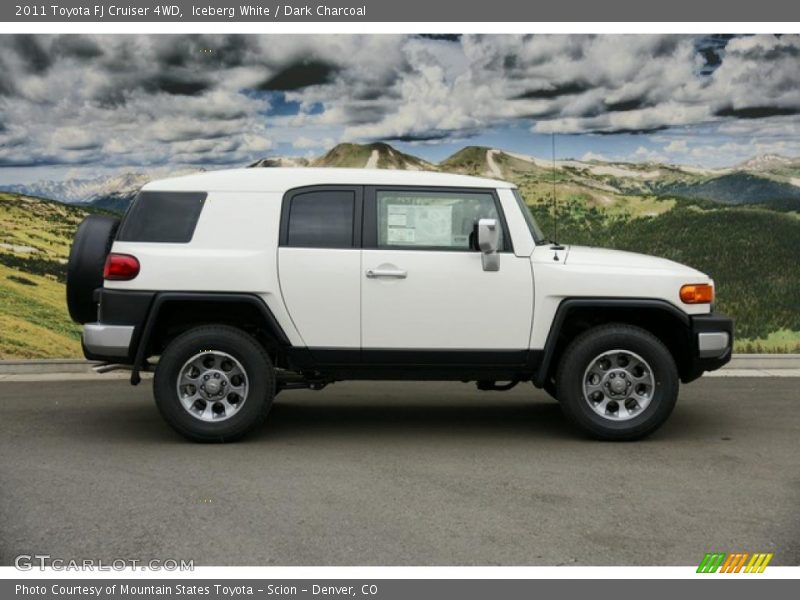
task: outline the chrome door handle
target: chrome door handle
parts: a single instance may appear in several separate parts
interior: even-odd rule
[[[407,271],[399,269],[379,268],[369,269],[366,272],[366,277],[372,279],[382,277],[387,277],[401,279],[405,279],[407,276]]]

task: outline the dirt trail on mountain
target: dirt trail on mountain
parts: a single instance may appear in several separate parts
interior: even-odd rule
[[[487,150],[486,158],[488,166],[492,175],[498,178],[504,177],[500,168],[494,160],[494,155],[500,152],[494,149]]]

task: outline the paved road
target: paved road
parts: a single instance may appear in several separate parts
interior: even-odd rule
[[[10,564],[18,553],[44,552],[60,558],[192,558],[198,564],[296,565],[321,564],[535,564],[645,564],[696,565],[706,551],[775,551],[774,565],[800,563],[800,398],[797,378],[707,378],[685,388],[669,424],[648,440],[636,443],[598,443],[581,438],[563,421],[556,403],[527,386],[504,393],[477,392],[472,386],[446,383],[339,383],[321,392],[295,391],[280,395],[266,427],[244,442],[230,445],[198,445],[185,442],[162,423],[151,401],[149,380],[134,389],[122,381],[0,383],[0,564]]]

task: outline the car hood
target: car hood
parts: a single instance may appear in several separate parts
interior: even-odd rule
[[[705,280],[709,277],[701,272],[688,266],[666,259],[637,253],[601,248],[578,246],[569,246],[564,262],[565,266],[594,266],[613,267],[636,270],[659,271],[696,277]]]

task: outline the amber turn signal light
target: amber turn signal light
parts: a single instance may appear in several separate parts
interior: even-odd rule
[[[690,304],[700,304],[713,302],[714,298],[714,289],[713,285],[707,284],[688,284],[682,286],[680,290],[680,298],[683,303]]]

